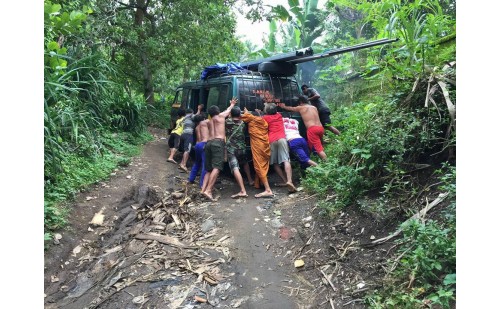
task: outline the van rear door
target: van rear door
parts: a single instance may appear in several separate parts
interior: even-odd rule
[[[178,119],[177,113],[180,108],[185,108],[186,104],[188,101],[189,89],[183,88],[178,88],[175,95],[174,100],[171,106],[170,117],[170,124],[168,128],[168,132],[170,135],[170,132],[174,129],[176,120]]]

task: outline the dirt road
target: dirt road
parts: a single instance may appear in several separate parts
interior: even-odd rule
[[[220,242],[223,248],[201,244],[197,249],[181,255],[190,256],[192,265],[201,254],[203,260],[220,261],[217,268],[221,281],[216,285],[211,285],[205,280],[200,280],[196,274],[189,274],[179,266],[186,261],[182,258],[160,254],[146,255],[147,248],[130,249],[132,242],[139,242],[125,234],[135,228],[140,221],[133,206],[146,207],[160,201],[163,193],[185,188],[182,181],[187,175],[165,160],[168,149],[166,142],[159,133],[155,141],[146,145],[142,155],[134,159],[130,166],[118,171],[110,179],[81,194],[77,198],[71,218],[71,228],[61,232],[62,238],[57,245],[51,245],[45,254],[45,303],[47,308],[126,308],[138,308],[142,306],[153,308],[188,308],[201,303],[194,300],[196,292],[202,299],[207,299],[214,305],[245,308],[301,308],[300,299],[308,289],[293,291],[295,268],[286,248],[289,239],[280,239],[280,228],[284,228],[275,205],[279,199],[288,196],[285,188],[275,188],[276,199],[256,199],[252,196],[260,191],[248,187],[249,198],[231,200],[230,195],[238,191],[229,175],[224,175],[216,186],[220,202],[207,202],[193,192],[192,204],[188,209],[191,229],[204,229],[197,234],[205,241],[225,239]],[[170,266],[139,270],[145,274],[162,273],[160,277],[133,283],[127,281],[146,259],[151,265],[160,261]],[[104,216],[103,225],[89,224],[97,213]],[[174,270],[175,274],[166,276],[165,270]],[[175,296],[185,297],[182,303],[177,302]],[[189,190],[198,191],[197,185],[190,185]],[[139,252],[142,260],[132,253],[125,251]],[[178,230],[173,235],[182,235],[182,231]],[[164,252],[174,253],[170,248]],[[170,279],[170,284],[161,285]],[[172,299],[165,299],[168,293]]]
[[[347,296],[337,297],[340,290],[344,291],[363,281],[357,269],[342,268],[340,263],[329,261],[336,243],[329,243],[329,224],[341,224],[349,215],[335,222],[321,222],[313,197],[301,192],[288,194],[285,188],[273,187],[277,197],[270,199],[256,199],[252,196],[261,191],[247,186],[249,198],[231,199],[231,195],[238,191],[230,175],[222,176],[216,185],[219,202],[210,202],[200,197],[198,184],[188,185],[185,181],[187,174],[181,172],[176,165],[166,162],[168,147],[162,131],[155,131],[156,139],[145,146],[142,155],[134,159],[130,165],[117,171],[110,178],[79,194],[73,207],[69,228],[59,232],[62,238],[49,246],[45,253],[45,308],[260,308],[265,309],[288,308],[329,308],[346,304],[345,308],[364,308],[359,298]],[[343,241],[344,255],[359,248],[352,242]],[[305,265],[297,268],[293,265],[296,260],[304,260]],[[349,282],[339,283],[347,277]]]

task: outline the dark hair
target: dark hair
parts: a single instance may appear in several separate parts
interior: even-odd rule
[[[261,116],[261,114],[259,112],[255,111],[251,111],[251,114],[255,116]]]
[[[272,103],[269,103],[265,105],[264,112],[269,115],[273,115],[277,113],[277,108],[276,104]]]
[[[186,114],[188,114],[193,113],[193,109],[189,108],[186,109]]]
[[[220,112],[219,107],[215,105],[212,105],[208,110],[208,114],[212,117],[213,117],[219,114]]]
[[[306,96],[302,95],[301,94],[298,98],[298,102],[299,104],[302,103],[308,103],[308,98]]]
[[[309,88],[309,86],[305,84],[304,83],[301,87],[302,90],[306,88]]]
[[[196,125],[197,124],[205,119],[203,114],[198,114],[193,117],[193,121]]]
[[[186,111],[182,108],[181,108],[177,111],[177,115],[180,117],[182,117],[186,115]]]
[[[241,115],[241,110],[238,106],[234,106],[231,110],[230,113],[232,118],[233,117],[240,117]]]

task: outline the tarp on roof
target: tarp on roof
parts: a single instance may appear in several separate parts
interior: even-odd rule
[[[219,75],[223,73],[232,73],[243,72],[248,71],[241,67],[239,63],[237,63],[231,62],[226,64],[216,63],[215,65],[209,66],[204,69],[201,74],[200,79],[205,80],[209,77],[215,75]]]

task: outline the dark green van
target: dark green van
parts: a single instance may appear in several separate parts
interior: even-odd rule
[[[199,103],[204,105],[204,113],[211,105],[217,105],[222,112],[229,106],[229,102],[232,97],[238,98],[238,105],[242,110],[246,107],[250,111],[257,109],[263,110],[264,106],[263,102],[284,103],[291,106],[296,106],[298,98],[300,94],[300,88],[295,77],[276,77],[266,73],[254,72],[247,73],[225,74],[204,80],[197,80],[184,83],[177,88],[171,111],[171,120],[169,132],[175,127],[175,122],[177,119],[177,110],[180,108],[192,108],[195,112]],[[298,120],[302,124],[300,114],[286,111],[280,111],[284,117],[290,117]],[[301,125],[301,134],[305,134],[305,127]]]

